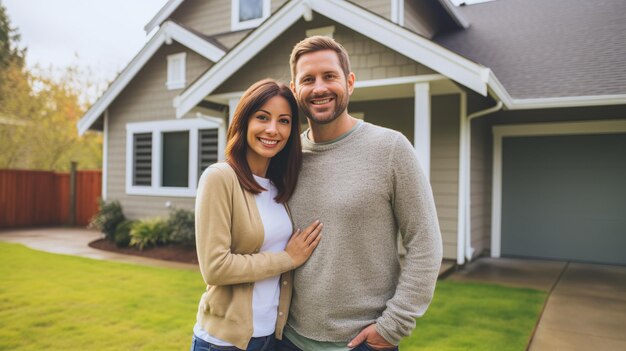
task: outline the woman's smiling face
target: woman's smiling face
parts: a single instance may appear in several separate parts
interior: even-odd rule
[[[251,170],[258,176],[265,177],[265,172],[269,164],[270,159],[280,152],[285,146],[291,133],[292,113],[289,103],[283,96],[274,96],[252,114],[248,122],[247,135],[247,142],[248,146],[247,155],[247,160]]]

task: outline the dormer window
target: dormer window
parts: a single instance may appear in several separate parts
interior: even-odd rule
[[[167,83],[166,83],[168,90],[181,89],[185,87],[186,81],[186,53],[182,52],[184,53],[180,53],[167,56]]]
[[[270,10],[271,0],[232,0],[232,13],[231,30],[239,30],[253,28],[259,26],[270,14]]]

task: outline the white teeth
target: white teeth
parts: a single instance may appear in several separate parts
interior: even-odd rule
[[[273,145],[277,144],[278,141],[276,140],[270,140],[259,138],[260,141],[265,144],[269,145]]]
[[[331,99],[325,99],[323,100],[314,100],[313,99],[312,104],[318,105],[325,104],[331,101],[329,100]]]

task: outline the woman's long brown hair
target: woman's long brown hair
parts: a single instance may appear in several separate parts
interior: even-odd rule
[[[302,163],[302,156],[300,136],[300,126],[297,103],[290,89],[284,84],[271,79],[264,79],[253,84],[242,96],[236,108],[227,136],[228,141],[225,149],[226,161],[234,170],[241,185],[247,190],[255,194],[266,190],[255,181],[246,158],[248,146],[247,141],[247,132],[250,117],[256,112],[268,101],[275,96],[280,96],[286,99],[291,109],[291,131],[285,147],[271,159],[266,175],[276,187],[278,191],[275,201],[282,203],[286,202],[294,192]]]

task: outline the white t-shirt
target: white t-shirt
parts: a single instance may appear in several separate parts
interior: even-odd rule
[[[255,181],[264,188],[269,190],[260,193],[255,196],[257,206],[264,228],[264,241],[259,252],[279,252],[284,250],[292,232],[292,224],[284,205],[277,203],[274,199],[278,192],[275,186],[267,179],[254,175]],[[276,276],[255,282],[254,286],[252,303],[253,315],[253,337],[267,336],[274,333],[280,292],[279,280],[281,276]],[[199,338],[213,344],[223,346],[232,346],[232,344],[211,336],[196,323],[194,327],[194,334]]]

